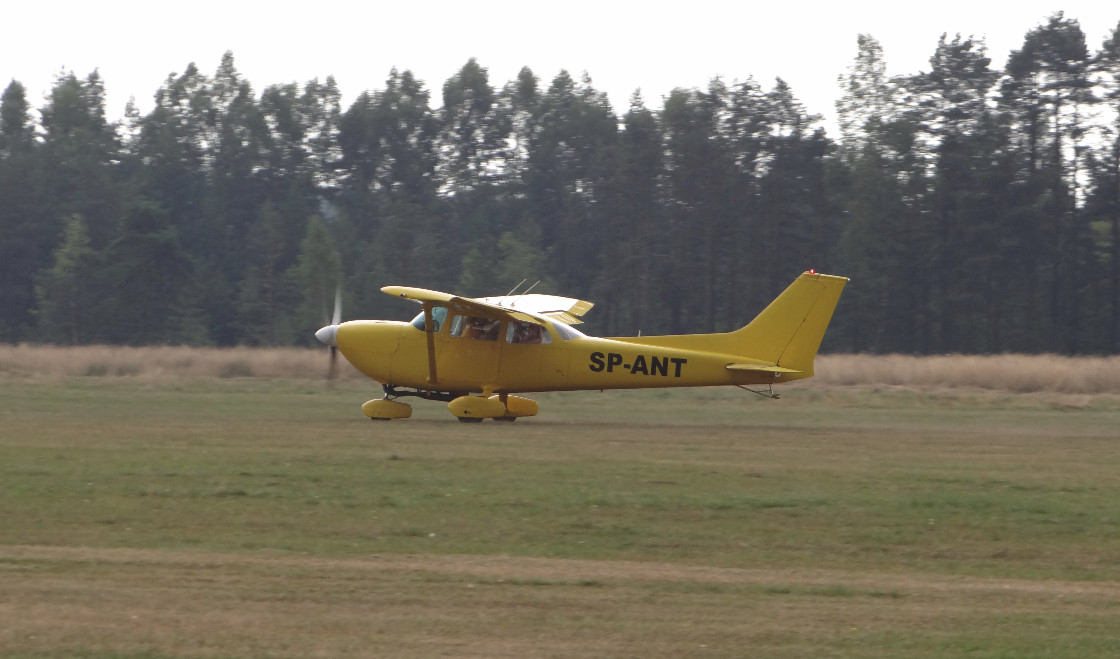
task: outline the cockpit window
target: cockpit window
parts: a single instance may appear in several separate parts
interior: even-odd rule
[[[433,326],[433,332],[438,333],[446,318],[448,311],[447,307],[436,306],[432,308]],[[425,330],[425,314],[422,312],[411,321],[412,326],[419,330]]]
[[[456,315],[452,321],[450,332],[451,336],[468,338],[477,340],[492,341],[497,341],[499,336],[501,321],[494,319]]]
[[[545,329],[540,325],[526,322],[510,321],[507,326],[506,339],[507,343],[536,344],[551,343],[551,337]]]

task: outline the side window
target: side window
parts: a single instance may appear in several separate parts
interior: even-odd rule
[[[432,308],[433,326],[433,332],[438,333],[443,325],[448,313],[447,307],[437,306]],[[418,330],[425,330],[425,314],[422,312],[410,322]]]
[[[432,309],[433,325],[433,332],[438,333],[447,317],[448,311],[447,307],[437,306]]]
[[[488,341],[498,341],[501,321],[486,318],[463,316],[456,315],[453,319],[450,332],[452,336]]]
[[[551,343],[551,337],[542,326],[533,323],[510,321],[507,326],[506,339],[508,343],[536,344]]]

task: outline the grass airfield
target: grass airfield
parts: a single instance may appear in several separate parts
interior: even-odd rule
[[[358,409],[378,389],[346,378],[331,389],[311,380],[234,378],[26,377],[0,377],[0,656],[394,656],[565,657],[608,656],[1112,657],[1120,652],[1120,399],[1112,395],[1016,394],[958,389],[788,386],[778,402],[733,389],[540,394],[541,416],[512,423],[459,424],[440,403],[416,401],[412,420],[371,424]]]

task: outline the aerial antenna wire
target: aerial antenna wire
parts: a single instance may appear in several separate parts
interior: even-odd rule
[[[510,290],[506,297],[508,297],[512,296],[517,289],[528,280],[524,277],[521,281]]]

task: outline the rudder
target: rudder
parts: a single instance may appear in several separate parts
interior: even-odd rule
[[[806,272],[802,274],[745,327],[731,333],[739,353],[746,357],[761,360],[801,372],[800,378],[813,375],[813,362],[837,304],[840,295],[848,279],[843,277]]]

